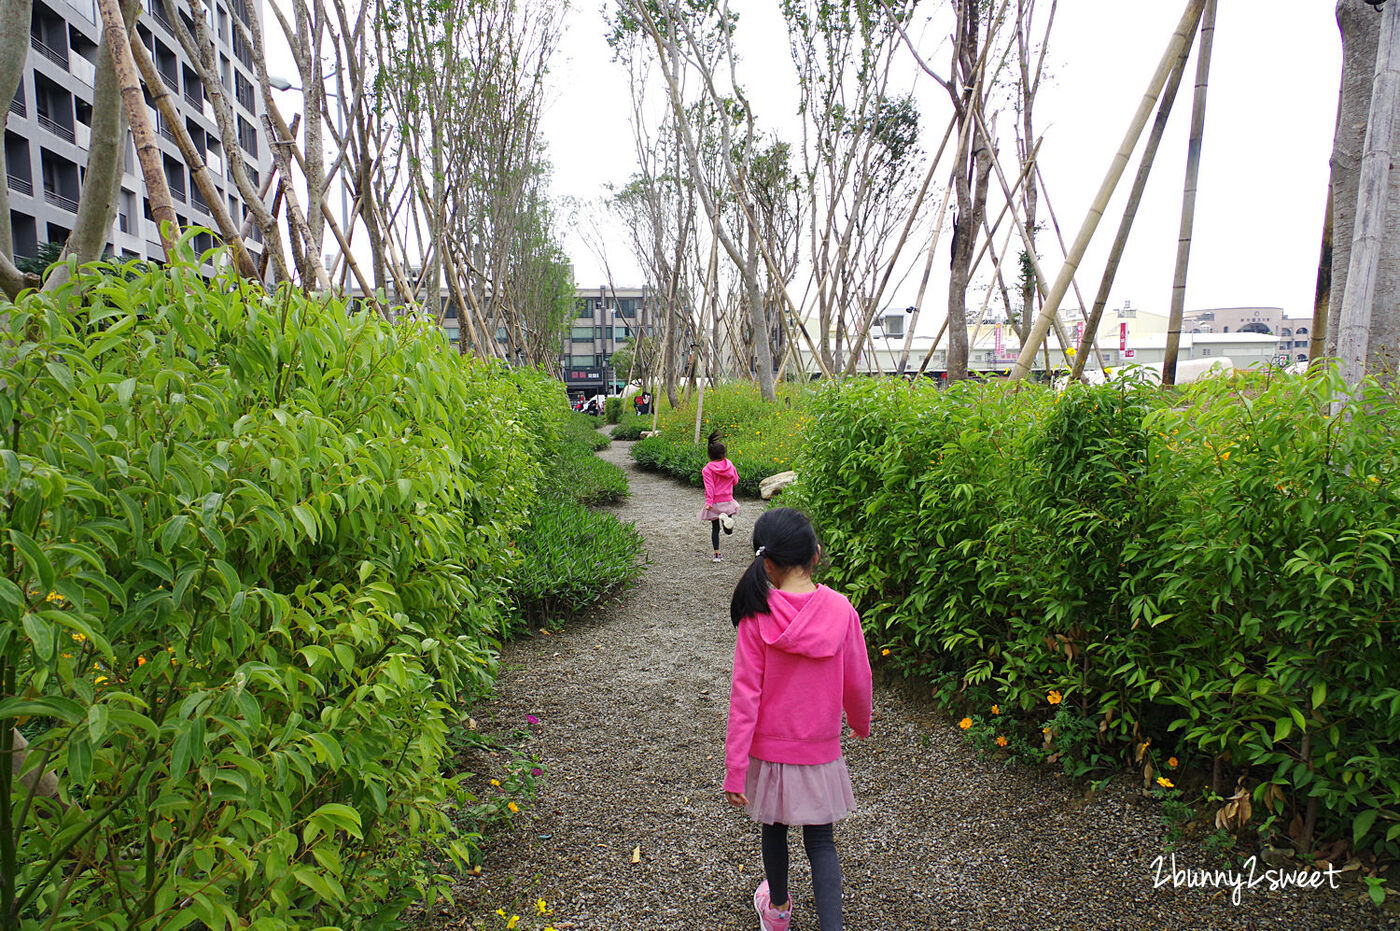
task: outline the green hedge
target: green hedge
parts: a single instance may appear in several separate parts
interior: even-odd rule
[[[611,438],[616,440],[633,441],[641,439],[641,433],[651,430],[652,420],[651,416],[641,417],[635,416],[624,418],[611,429]]]
[[[659,419],[659,435],[638,441],[630,452],[641,468],[668,474],[698,486],[702,484],[701,470],[708,461],[706,447],[708,435],[717,429],[723,436],[730,458],[739,473],[738,493],[758,498],[760,481],[771,475],[792,469],[809,415],[809,391],[797,386],[781,386],[776,402],[764,402],[756,386],[749,383],[734,383],[705,391],[700,444],[693,443],[698,396],[692,396],[674,409],[663,410]],[[648,424],[651,418],[638,418]],[[615,427],[614,437],[620,438]]]
[[[524,630],[543,622],[555,625],[591,607],[634,583],[642,574],[642,538],[638,530],[611,514],[593,512],[590,507],[619,502],[629,494],[624,470],[595,456],[595,449],[609,445],[609,440],[592,426],[593,418],[570,412],[565,415],[560,441],[544,455],[540,498],[532,508],[528,527],[518,535],[520,558],[511,583],[515,628],[511,631]]]
[[[537,413],[563,400],[537,375],[510,373],[452,352],[435,326],[399,326],[288,290],[267,297],[230,276],[204,280],[192,262],[161,271],[85,272],[54,295],[28,295],[9,310],[0,397],[6,555],[0,590],[0,752],[9,749],[13,724],[30,740],[27,768],[57,777],[58,798],[29,797],[0,766],[0,801],[8,810],[0,846],[0,924],[125,927],[386,925],[411,899],[444,887],[431,864],[471,854],[446,815],[458,782],[445,774],[448,731],[463,704],[490,686],[515,537],[536,490],[539,452],[557,441]]]
[[[794,502],[818,518],[829,557],[825,579],[853,597],[894,667],[938,682],[944,696],[1016,710],[1031,734],[1051,752],[1095,754],[1162,768],[1169,753],[1206,770],[1218,759],[1230,775],[1247,774],[1260,818],[1276,810],[1280,825],[1314,805],[1323,831],[1355,838],[1358,849],[1400,854],[1400,691],[1394,679],[1400,647],[1387,626],[1397,615],[1396,555],[1400,531],[1400,445],[1393,392],[1335,418],[1328,407],[1341,388],[1335,378],[1221,381],[1173,394],[1128,383],[1054,393],[1044,389],[962,384],[943,392],[885,382],[849,382],[821,393],[801,460]],[[1088,724],[1084,747],[1067,747],[1074,720]]]

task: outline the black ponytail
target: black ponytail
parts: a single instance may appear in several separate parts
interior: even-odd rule
[[[731,600],[731,619],[736,628],[743,618],[769,612],[768,596],[771,585],[764,563],[765,557],[781,568],[809,568],[815,565],[819,552],[817,537],[811,523],[805,515],[793,508],[778,508],[765,512],[756,522],[752,533],[756,555],[737,585]]]
[[[727,456],[727,449],[723,441],[722,433],[717,429],[710,433],[708,437],[707,452],[710,461],[718,462],[724,460]]]

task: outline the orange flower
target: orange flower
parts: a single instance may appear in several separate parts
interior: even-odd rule
[[[991,706],[991,710],[994,715],[1000,715],[1000,710],[999,705],[995,704]]]
[[[1062,694],[1057,690],[1051,690],[1048,694],[1047,699],[1048,703],[1055,705],[1062,703]]]
[[[1160,776],[1155,780],[1159,786],[1166,788],[1173,788],[1174,786],[1171,780]]]
[[[1006,747],[1008,743],[1007,738],[999,735],[995,739],[996,744],[1001,747]]]
[[[1167,764],[1170,768],[1174,768],[1178,767],[1179,763],[1178,759],[1173,756],[1168,759]]]
[[[881,650],[881,656],[886,656],[890,655],[891,651],[888,647]]]
[[[972,721],[970,717],[965,717],[959,722],[958,726],[962,729],[965,730],[969,729],[972,725]]]
[[[138,656],[137,663],[138,667],[145,665],[147,661],[144,656]]]

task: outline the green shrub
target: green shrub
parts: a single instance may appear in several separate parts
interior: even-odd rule
[[[620,467],[598,458],[589,447],[579,443],[569,443],[556,450],[545,462],[544,489],[555,497],[570,500],[575,503],[592,506],[617,503],[629,494],[626,475]]]
[[[796,386],[782,386],[776,402],[765,402],[756,387],[749,383],[735,383],[705,391],[700,444],[693,443],[698,396],[693,396],[676,408],[664,410],[659,419],[660,435],[638,442],[630,452],[642,468],[669,474],[698,486],[701,482],[700,471],[708,460],[706,444],[711,431],[720,431],[740,478],[736,492],[757,498],[761,480],[771,475],[791,469],[807,421],[808,389]],[[650,418],[639,418],[649,424]]]
[[[633,525],[618,520],[614,515],[591,511],[584,505],[564,497],[551,495],[544,498],[532,516],[530,528],[520,541],[521,560],[512,585],[513,596],[524,624],[557,623],[592,607],[610,595],[632,584],[644,570],[639,559],[643,539]]]
[[[623,409],[623,398],[616,396],[606,398],[605,403],[605,419],[607,424],[616,424],[620,421]]]
[[[409,897],[442,888],[431,863],[468,856],[445,811],[457,783],[443,774],[450,722],[494,677],[491,631],[499,628],[511,538],[534,493],[539,469],[530,452],[549,441],[527,430],[529,379],[458,355],[434,327],[399,326],[285,289],[269,297],[231,276],[205,280],[191,262],[159,271],[85,272],[54,294],[25,296],[6,316],[10,349],[0,377],[5,531],[11,548],[0,590],[0,749],[8,749],[12,723],[30,739],[29,767],[47,767],[58,779],[59,798],[29,798],[0,766],[0,803],[8,806],[0,857],[17,869],[0,880],[0,922],[144,928],[251,923],[261,927],[388,925]]]
[[[625,418],[611,429],[611,438],[615,440],[632,441],[641,439],[641,433],[651,430],[651,417],[634,417]]]
[[[595,418],[568,411],[560,401],[552,416],[563,419],[556,443],[542,454],[543,473],[540,498],[531,509],[528,526],[517,535],[519,558],[511,584],[512,624],[504,633],[510,635],[543,622],[558,623],[584,611],[635,582],[642,572],[640,533],[611,514],[592,512],[590,506],[615,503],[628,496],[626,473],[619,467],[597,457],[594,452],[611,442],[594,427]]]
[[[790,501],[815,515],[828,555],[823,578],[853,598],[894,668],[935,681],[941,695],[980,716],[997,704],[999,732],[1041,742],[1049,758],[1078,774],[1125,763],[1159,774],[1168,755],[1247,772],[1258,810],[1317,815],[1320,831],[1349,836],[1357,847],[1393,857],[1400,853],[1399,689],[1393,683],[1400,650],[1384,625],[1400,608],[1395,581],[1400,524],[1400,431],[1394,390],[1377,393],[1338,417],[1329,409],[1343,387],[1330,377],[1219,380],[1172,393],[1125,383],[1054,393],[1042,388],[960,384],[942,392],[862,380],[825,388],[816,401]]]

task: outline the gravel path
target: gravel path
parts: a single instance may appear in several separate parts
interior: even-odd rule
[[[508,831],[489,842],[482,876],[463,885],[438,927],[470,927],[499,908],[525,915],[538,897],[550,903],[555,929],[753,931],[752,891],[761,876],[757,827],[722,801],[723,745],[734,634],[728,619],[728,600],[749,552],[749,535],[762,503],[744,501],[735,536],[723,539],[726,562],[710,562],[708,526],[693,519],[703,500],[699,490],[635,469],[624,442],[600,454],[628,470],[632,499],[616,511],[645,534],[650,568],[640,585],[593,619],[507,647],[496,700],[478,715],[505,729],[524,726],[528,714],[539,719],[531,749],[548,769],[540,794]],[[1315,891],[1246,889],[1235,906],[1227,889],[1154,887],[1154,859],[1167,853],[1155,809],[1127,789],[1111,789],[1091,799],[1065,779],[976,757],[954,726],[896,685],[876,685],[873,737],[846,745],[860,811],[836,828],[845,877],[846,928],[862,931],[971,928],[1018,929],[1323,929],[1400,928],[1400,923],[1356,902],[1358,885]],[[794,931],[816,931],[804,855],[793,837]],[[1205,857],[1186,850],[1177,856],[1179,866],[1206,867]],[[544,921],[526,919],[518,928],[543,928]]]

